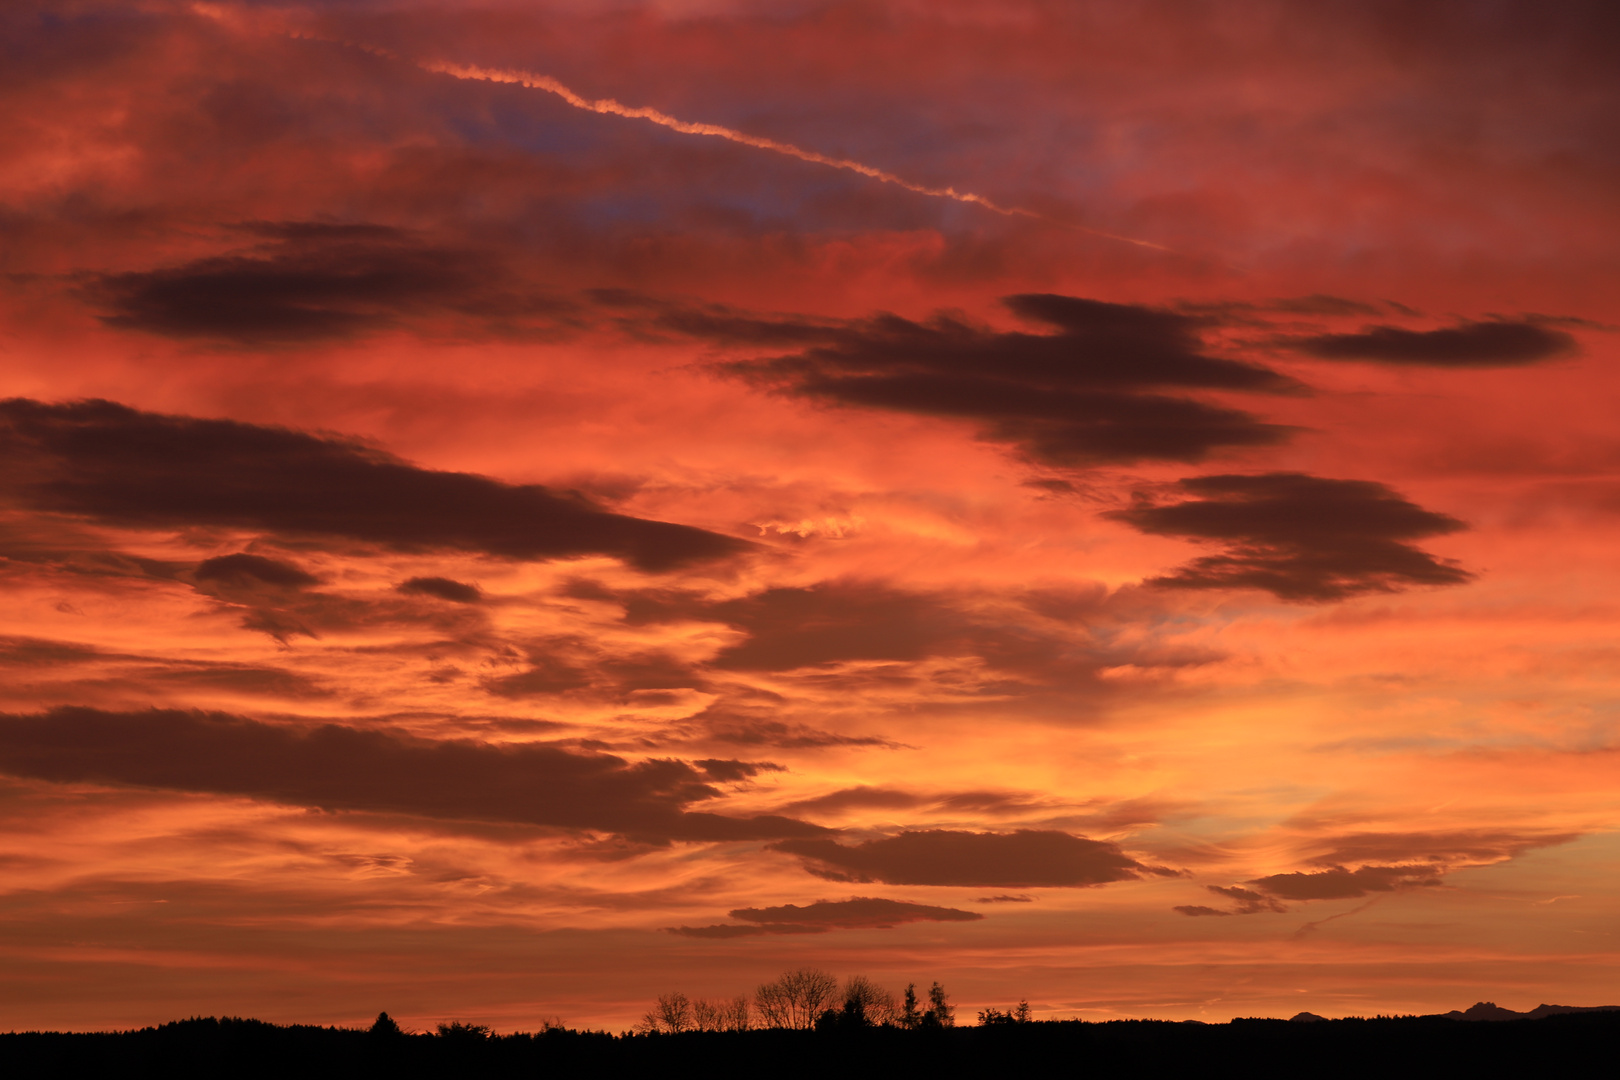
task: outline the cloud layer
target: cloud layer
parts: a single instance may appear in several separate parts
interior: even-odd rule
[[[451,548],[516,559],[549,559],[591,554],[617,555],[645,569],[658,570],[740,554],[747,543],[700,529],[612,514],[574,492],[556,493],[538,485],[509,485],[481,476],[419,468],[362,443],[237,422],[147,413],[104,400],[56,405],[14,398],[0,403],[0,456],[10,471],[10,492],[36,509],[83,516],[119,525],[156,528],[207,525],[343,538],[398,549]]]
[[[1179,502],[1147,503],[1106,514],[1146,533],[1226,544],[1223,553],[1197,558],[1175,572],[1152,579],[1155,584],[1179,588],[1261,588],[1289,600],[1330,601],[1368,592],[1387,592],[1418,585],[1455,585],[1471,580],[1468,571],[1440,560],[1409,543],[1413,540],[1464,530],[1463,521],[1419,507],[1377,482],[1320,478],[1298,473],[1274,473],[1259,475],[1212,475],[1181,480],[1176,489],[1192,497]]]
[[[384,730],[361,730],[333,723],[303,727],[275,725],[227,714],[163,710],[126,713],[67,707],[38,714],[0,715],[0,769],[9,774],[65,783],[105,783],[250,797],[325,809],[362,810],[617,833],[648,841],[753,840],[811,836],[826,830],[797,820],[769,815],[735,818],[685,809],[719,794],[694,767],[675,760],[627,761],[620,757],[540,744],[500,747],[465,741],[427,741]]]
[[[1457,326],[1430,330],[1412,330],[1390,326],[1372,326],[1355,333],[1324,334],[1300,339],[1294,346],[1311,356],[1337,360],[1362,360],[1395,365],[1420,365],[1455,368],[1483,368],[1531,364],[1572,354],[1577,344],[1568,333],[1531,321],[1497,320],[1482,322],[1465,322]]]
[[[1042,1016],[1083,1018],[1443,1012],[1480,984],[1551,1001],[1608,1000],[1615,816],[1616,518],[1620,170],[1613,3],[1225,0],[527,4],[78,0],[0,8],[0,868],[0,1027],[127,1029],[201,1011],[350,1025],[368,999],[420,1030],[452,1017],[511,1030],[556,1013],[570,1026],[623,1029],[664,992],[735,993],[801,965],[950,990],[961,1015],[1027,998]],[[466,76],[521,68],[532,85]]]
[[[782,392],[819,401],[974,421],[983,439],[1010,444],[1031,460],[1062,466],[1151,460],[1200,461],[1220,448],[1273,445],[1286,439],[1288,431],[1244,412],[1185,396],[1188,391],[1213,390],[1281,393],[1300,390],[1297,382],[1258,364],[1209,356],[1200,348],[1197,319],[1177,313],[1061,295],[1021,294],[1005,299],[1013,313],[1047,326],[1050,332],[997,331],[942,314],[925,323],[888,315],[842,324],[778,321],[688,311],[665,314],[662,325],[711,342],[733,347],[804,346],[802,351],[769,359],[728,361],[716,370]]]
[[[978,833],[949,830],[906,831],[890,837],[847,846],[830,839],[795,839],[776,842],[773,849],[803,857],[807,871],[830,880],[915,885],[994,887],[1083,887],[1132,879],[1150,869],[1123,853],[1117,845],[1050,830],[1021,829],[1010,833]]]
[[[671,932],[690,937],[716,939],[783,934],[823,933],[836,929],[886,929],[911,922],[965,922],[983,919],[983,914],[952,908],[879,898],[858,897],[840,901],[818,901],[802,906],[791,904],[760,908],[740,908],[727,913],[739,923],[698,927],[684,926],[672,928]]]

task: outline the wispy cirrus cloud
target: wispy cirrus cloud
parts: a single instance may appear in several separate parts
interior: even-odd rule
[[[1230,901],[1231,907],[1217,908],[1204,905],[1178,905],[1172,909],[1187,916],[1223,916],[1286,912],[1285,902],[1352,899],[1440,886],[1448,873],[1461,868],[1504,862],[1535,849],[1563,844],[1577,838],[1577,833],[1517,831],[1502,829],[1469,829],[1440,832],[1413,832],[1355,833],[1326,839],[1327,851],[1309,861],[1307,869],[1269,874],[1232,886],[1206,885],[1207,890]]]

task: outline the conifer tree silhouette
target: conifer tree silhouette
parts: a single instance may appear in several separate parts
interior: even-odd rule
[[[912,1029],[919,1027],[922,1019],[915,990],[915,983],[908,983],[904,995],[902,1010],[899,1019],[899,1023],[903,1028]]]

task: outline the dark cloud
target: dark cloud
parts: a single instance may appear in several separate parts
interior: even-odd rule
[[[103,651],[93,646],[41,638],[0,636],[0,667],[26,668],[34,680],[34,692],[51,679],[53,669],[69,668],[70,684],[78,697],[90,689],[143,692],[173,687],[256,696],[301,699],[331,696],[332,691],[308,676],[286,669],[225,662],[195,660]]]
[[[1530,364],[1573,354],[1578,346],[1570,335],[1533,321],[1493,320],[1462,323],[1458,326],[1426,331],[1415,331],[1384,325],[1368,327],[1358,333],[1327,334],[1297,339],[1291,345],[1305,354],[1324,359],[1370,361],[1387,364],[1466,368],[1498,367]]]
[[[715,667],[730,670],[781,670],[853,660],[915,661],[931,655],[962,650],[969,625],[964,618],[937,599],[861,582],[833,582],[807,588],[779,588],[709,606],[704,615],[747,631],[747,641],[726,648],[712,661]]]
[[[22,636],[0,636],[0,665],[31,667],[44,667],[90,663],[101,658],[105,654],[93,647],[76,643]]]
[[[1339,867],[1313,872],[1294,872],[1253,879],[1247,883],[1268,896],[1286,900],[1346,899],[1365,896],[1370,892],[1389,892],[1406,888],[1439,885],[1434,867],[1390,866],[1364,866],[1352,871]]]
[[[104,309],[105,324],[177,338],[204,338],[258,346],[348,338],[383,329],[426,313],[448,312],[506,322],[543,317],[551,322],[573,310],[571,304],[517,291],[500,261],[486,254],[425,244],[406,232],[374,224],[255,223],[246,227],[269,242],[249,251],[203,258],[174,267],[101,275],[88,286],[88,295]]]
[[[1309,861],[1320,869],[1272,875],[1247,881],[1247,886],[1205,886],[1211,892],[1235,902],[1230,910],[1188,905],[1173,909],[1187,915],[1237,915],[1284,911],[1282,900],[1300,901],[1359,898],[1369,894],[1440,885],[1440,877],[1457,866],[1489,864],[1517,856],[1527,850],[1569,842],[1579,833],[1520,833],[1498,830],[1464,830],[1434,833],[1353,833],[1331,840],[1332,850]],[[1363,863],[1356,870],[1347,869],[1345,864]]]
[[[892,809],[909,809],[923,804],[926,800],[918,795],[892,788],[882,788],[863,785],[833,792],[820,796],[793,802],[784,808],[794,813],[819,812],[839,813],[846,810],[865,808]]]
[[[1171,574],[1151,579],[1152,584],[1182,588],[1257,588],[1289,600],[1326,601],[1374,591],[1388,592],[1415,585],[1453,585],[1471,581],[1472,575],[1413,546],[1410,540],[1455,532],[1466,527],[1463,521],[1416,506],[1384,485],[1369,481],[1327,479],[1296,473],[1217,475],[1183,479],[1177,486],[1192,499],[1164,504],[1145,503],[1105,514],[1147,533],[1225,543],[1225,553],[1197,558]]]
[[[189,690],[198,690],[289,699],[301,699],[333,696],[332,690],[303,674],[285,669],[222,663],[177,662],[166,666],[131,672],[129,677],[138,684],[149,681],[160,686],[166,683],[184,687]]]
[[[66,706],[38,714],[0,714],[0,770],[15,775],[58,782],[90,782],[262,798],[295,805],[610,832],[655,842],[749,840],[812,836],[827,830],[798,820],[770,815],[740,818],[688,811],[686,807],[719,794],[691,765],[675,760],[627,761],[613,755],[582,753],[553,745],[530,743],[504,747],[469,741],[428,741],[387,730],[360,730],[333,724],[305,727],[274,725],[226,714],[165,710],[114,712]]]
[[[477,586],[442,577],[413,577],[395,587],[399,593],[432,596],[452,602],[470,604],[479,602],[483,596]]]
[[[1281,900],[1303,901],[1359,898],[1371,892],[1390,892],[1410,887],[1433,886],[1440,884],[1434,868],[1399,866],[1366,866],[1353,871],[1340,867],[1314,872],[1297,872],[1267,876],[1246,882],[1255,888],[1206,885],[1207,890],[1234,902],[1230,908],[1217,908],[1204,905],[1177,905],[1171,909],[1188,916],[1227,916],[1286,912]]]
[[[1223,325],[1270,326],[1274,314],[1329,316],[1347,316],[1354,315],[1373,316],[1386,314],[1386,310],[1363,302],[1325,294],[1314,294],[1304,296],[1277,298],[1261,301],[1209,300],[1201,301],[1180,301],[1175,306],[1175,310],[1188,316]]]
[[[943,830],[907,831],[896,836],[848,846],[823,838],[789,839],[772,845],[773,849],[803,857],[807,871],[831,880],[896,884],[998,887],[1071,887],[1095,885],[1135,878],[1139,871],[1154,872],[1123,853],[1117,845],[1056,831],[1020,830],[1010,833],[979,833]]]
[[[1446,866],[1469,863],[1479,864],[1503,861],[1533,849],[1566,843],[1578,838],[1580,833],[1530,833],[1499,830],[1459,830],[1441,832],[1384,833],[1355,833],[1333,838],[1331,850],[1311,861],[1319,865],[1374,863],[1428,863]]]
[[[787,771],[784,766],[770,762],[750,762],[733,759],[700,759],[692,763],[700,769],[711,779],[720,782],[738,782],[750,779],[762,772],[778,772]]]
[[[786,934],[811,934],[828,932],[831,927],[805,925],[788,923],[771,925],[741,924],[715,924],[707,926],[683,926],[666,928],[667,932],[683,936],[707,939],[726,939]]]
[[[967,791],[940,796],[935,804],[938,808],[949,811],[999,815],[1020,814],[1042,808],[1045,804],[1026,795],[996,791]]]
[[[792,723],[755,717],[730,710],[711,708],[699,715],[707,727],[707,736],[714,741],[739,746],[767,746],[782,749],[823,749],[831,747],[862,747],[886,749],[898,749],[907,745],[877,736],[846,735],[817,728],[801,723]]]
[[[291,563],[246,553],[239,553],[207,559],[198,565],[193,576],[200,581],[215,581],[234,583],[247,581],[288,588],[299,588],[319,583],[317,578]]]
[[[874,582],[834,581],[803,588],[772,588],[748,597],[713,603],[679,594],[643,593],[626,599],[626,621],[633,625],[693,619],[724,622],[747,632],[747,640],[722,650],[711,665],[726,670],[781,670],[853,660],[912,661],[961,648],[963,636],[971,629],[967,619],[937,598],[898,590]]]
[[[359,442],[237,422],[146,413],[104,400],[55,405],[15,398],[0,403],[0,463],[8,471],[6,484],[33,509],[86,516],[129,527],[221,526],[342,537],[401,550],[452,548],[517,559],[549,559],[591,554],[612,554],[650,571],[734,555],[749,547],[745,542],[695,528],[608,513],[575,493],[552,491],[538,485],[510,485],[478,475],[422,469]]]
[[[1237,902],[1233,914],[1251,914],[1261,912],[1281,912],[1285,909],[1273,898],[1256,891],[1238,886],[1211,886],[1205,887],[1211,892]]]
[[[985,918],[982,914],[958,909],[878,898],[857,897],[841,901],[818,901],[802,907],[790,904],[763,908],[746,908],[729,911],[729,917],[742,921],[765,924],[792,923],[806,925],[849,927],[867,926],[886,927],[909,921],[976,921]]]
[[[797,396],[839,404],[977,421],[985,439],[1013,444],[1028,458],[1057,465],[1154,460],[1198,461],[1219,448],[1278,444],[1289,431],[1246,413],[1182,396],[1183,391],[1299,392],[1299,383],[1263,366],[1205,355],[1199,339],[1200,319],[1176,312],[1048,294],[1023,294],[1005,299],[1015,314],[1050,327],[1050,333],[1002,332],[942,314],[921,323],[886,314],[855,322],[757,318],[721,310],[666,310],[655,320],[659,326],[728,347],[800,349],[791,355],[718,364],[716,371]]]
[[[514,698],[582,691],[622,694],[639,691],[642,702],[650,702],[657,692],[702,687],[705,679],[689,664],[671,655],[654,650],[614,655],[587,637],[558,636],[526,642],[521,649],[507,645],[500,654],[504,660],[525,665],[522,669],[509,674],[492,675],[482,680],[485,689],[498,696]]]
[[[949,922],[977,921],[985,918],[982,914],[958,909],[878,898],[857,897],[842,901],[819,901],[803,906],[789,904],[763,908],[743,908],[729,912],[729,916],[745,925],[718,924],[713,926],[670,928],[673,933],[702,938],[725,938],[771,934],[818,933],[836,929],[885,929],[906,923],[922,921]]]
[[[973,902],[978,903],[1029,903],[1034,902],[1034,897],[1026,895],[1014,895],[1005,894],[1001,895],[989,896],[975,898]]]
[[[989,614],[977,609],[981,597],[901,590],[879,582],[840,579],[805,587],[783,587],[717,603],[683,594],[645,592],[625,598],[626,620],[632,624],[694,620],[723,622],[744,632],[747,638],[721,650],[709,664],[716,669],[734,671],[780,671],[858,661],[907,664],[933,657],[974,656],[1000,676],[1029,683],[1060,681],[1071,688],[1100,668],[1125,663],[1156,666],[1184,664],[1189,657],[1148,653],[1149,646],[1123,646],[1101,634],[1052,632],[1027,618],[1009,620],[1003,611]],[[1100,614],[1104,595],[1100,591],[1088,600],[1090,613]],[[1072,621],[1082,622],[1077,606]]]
[[[792,813],[839,813],[854,809],[913,809],[925,806],[936,811],[982,815],[1019,815],[1049,808],[1050,804],[1025,794],[996,791],[976,791],[939,793],[926,795],[894,788],[862,785],[838,790],[820,796],[791,802],[782,809]],[[1136,824],[1156,818],[1151,811],[1144,813],[1142,808],[1133,808],[1123,815],[1132,819],[1124,824]],[[1122,815],[1108,814],[1111,821]],[[1101,815],[1090,815],[1088,819],[1094,821]]]

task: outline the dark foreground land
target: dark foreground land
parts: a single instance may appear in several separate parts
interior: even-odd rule
[[[193,1019],[125,1033],[0,1033],[0,1075],[13,1077],[96,1076],[119,1077],[545,1077],[549,1076],[762,1077],[1153,1076],[1191,1071],[1197,1076],[1504,1076],[1611,1075],[1620,1041],[1620,1012],[1552,1016],[1497,1023],[1472,1023],[1441,1017],[1350,1019],[1308,1023],[1242,1019],[1214,1025],[1157,1021],[1049,1022],[928,1030],[763,1031],[624,1036],[556,1029],[533,1035],[380,1035],[357,1029],[281,1026],[250,1020]]]

